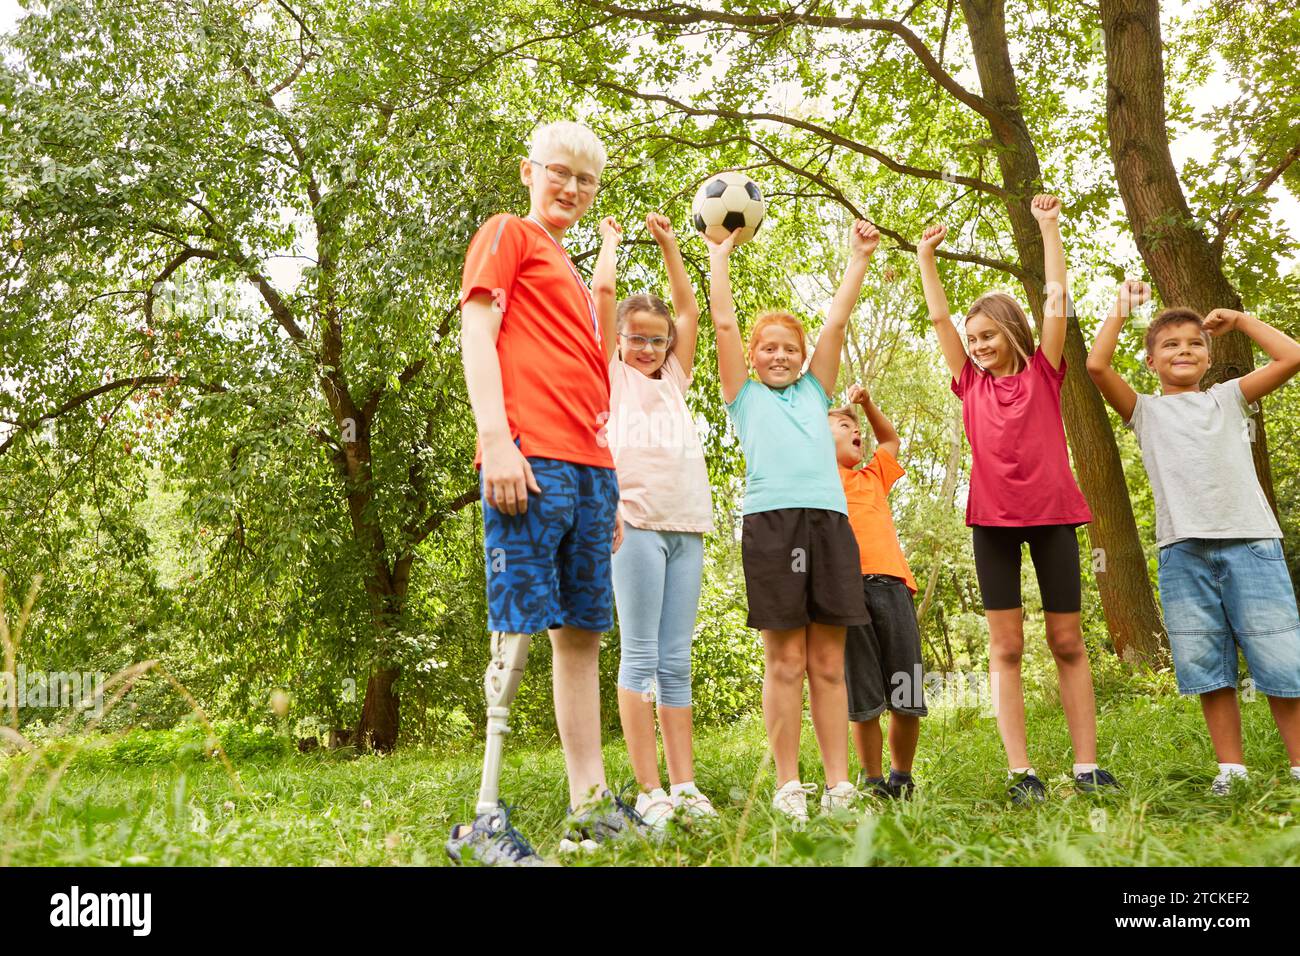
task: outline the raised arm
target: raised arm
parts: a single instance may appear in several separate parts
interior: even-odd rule
[[[967,356],[959,333],[952,323],[948,301],[938,272],[935,251],[946,235],[947,230],[945,225],[936,225],[926,228],[916,246],[916,251],[924,295],[930,320],[935,329],[944,359],[954,380],[959,379],[967,361]]]
[[[863,220],[856,220],[849,232],[849,258],[845,273],[833,299],[809,364],[809,373],[815,376],[828,396],[834,393],[839,370],[847,325],[856,305],[870,260],[879,244],[880,234],[875,226]]]
[[[748,369],[743,342],[735,313],[729,274],[729,258],[740,230],[737,229],[721,243],[715,243],[705,235],[704,239],[709,249],[710,265],[710,288],[709,292],[710,312],[715,329],[722,396],[726,403],[733,402],[748,378]]]
[[[660,247],[669,278],[672,307],[675,317],[675,329],[672,351],[687,376],[691,375],[694,361],[698,334],[699,307],[695,292],[686,269],[671,222],[667,217],[657,213],[650,213],[646,220],[647,229]]]
[[[1245,402],[1251,403],[1279,388],[1300,371],[1300,344],[1286,334],[1252,315],[1227,309],[1215,309],[1206,316],[1204,326],[1211,336],[1219,336],[1235,329],[1245,334],[1270,357],[1269,363],[1242,376],[1239,383]]]
[[[1087,372],[1105,399],[1126,423],[1130,421],[1137,401],[1136,392],[1114,369],[1112,364],[1120,333],[1133,308],[1147,302],[1151,297],[1151,290],[1148,284],[1139,280],[1127,280],[1120,286],[1114,306],[1099,331],[1086,363]]]
[[[891,422],[875,404],[866,388],[860,385],[854,385],[849,390],[848,399],[850,403],[857,404],[862,408],[872,429],[878,448],[886,451],[896,459],[901,447],[901,439]]]
[[[1035,195],[1031,205],[1031,210],[1040,227],[1044,248],[1044,269],[1046,288],[1043,320],[1040,337],[1040,347],[1044,356],[1055,370],[1060,368],[1066,337],[1066,319],[1069,297],[1065,258],[1060,232],[1059,215],[1061,206],[1059,198],[1046,194]]]
[[[485,494],[489,505],[506,514],[513,515],[527,512],[528,492],[541,493],[528,462],[511,437],[505,406],[500,365],[496,345],[503,314],[486,292],[472,295],[462,306],[462,348],[464,371],[469,399],[473,410],[482,451],[481,468]]]
[[[611,361],[618,345],[616,325],[617,303],[616,273],[617,249],[622,237],[622,229],[613,217],[605,217],[600,223],[602,243],[594,270],[592,290],[600,327],[605,363]]]

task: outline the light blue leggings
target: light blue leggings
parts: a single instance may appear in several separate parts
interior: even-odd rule
[[[625,525],[622,547],[613,555],[612,574],[621,638],[621,655],[618,686],[637,692],[668,707],[691,706],[691,645],[699,602],[703,561],[703,535],[699,533],[653,531]]]

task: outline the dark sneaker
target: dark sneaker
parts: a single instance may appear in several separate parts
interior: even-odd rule
[[[1108,772],[1102,769],[1074,775],[1075,788],[1084,794],[1103,794],[1117,792],[1122,789],[1113,776]]]
[[[522,834],[508,823],[512,808],[502,803],[497,810],[477,816],[471,825],[459,824],[454,826],[445,846],[449,856],[454,863],[476,862],[482,865],[499,866],[543,866],[550,865],[537,854]]]
[[[1013,804],[1020,806],[1035,803],[1045,802],[1047,797],[1044,785],[1036,775],[1028,773],[1022,773],[1015,776],[1011,785],[1007,791]]]
[[[895,799],[910,800],[916,787],[911,775],[898,772],[891,769],[890,776],[885,785]]]
[[[890,788],[886,779],[882,777],[870,777],[860,772],[858,778],[857,787],[860,792],[868,796],[881,799],[892,799],[895,795]]]
[[[653,839],[661,835],[652,830],[635,808],[607,789],[601,800],[580,815],[574,815],[570,809],[568,837],[559,844],[562,851],[567,852],[577,849],[593,850],[605,843],[635,837]]]

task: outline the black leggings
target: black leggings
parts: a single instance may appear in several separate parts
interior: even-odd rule
[[[1057,525],[1018,527],[972,526],[976,570],[985,610],[1017,609],[1021,607],[1021,545],[1027,542],[1039,585],[1043,610],[1055,613],[1079,613],[1081,605],[1081,582],[1078,542],[1074,525]]]

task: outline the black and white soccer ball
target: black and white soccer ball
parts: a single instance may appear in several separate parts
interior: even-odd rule
[[[752,239],[762,223],[765,213],[765,202],[757,183],[741,172],[729,171],[713,175],[701,185],[693,200],[692,217],[695,228],[714,242],[722,242],[735,229],[741,229],[735,245],[740,245]]]

